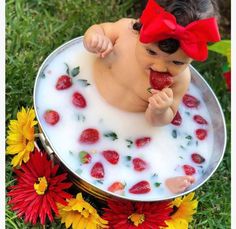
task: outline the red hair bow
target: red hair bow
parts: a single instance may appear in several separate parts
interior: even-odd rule
[[[199,61],[203,61],[207,59],[208,53],[207,46],[207,42],[216,42],[220,40],[220,36],[216,20],[215,18],[209,18],[195,21],[189,24],[185,27],[177,24],[175,16],[170,13],[166,11],[155,2],[155,0],[149,0],[145,9],[142,14],[140,19],[142,26],[140,33],[140,41],[144,43],[149,43],[156,42],[170,38],[177,39],[180,43],[180,48],[190,57],[194,59]]]

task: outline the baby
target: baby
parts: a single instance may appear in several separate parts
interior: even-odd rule
[[[173,1],[161,0],[149,0],[146,7],[139,20],[125,18],[113,23],[105,23],[91,26],[86,32],[84,36],[84,46],[89,51],[98,54],[99,58],[96,59],[93,70],[94,78],[98,91],[107,102],[116,107],[131,112],[145,112],[145,117],[150,124],[157,126],[162,126],[168,124],[173,120],[183,96],[187,91],[190,81],[191,75],[189,65],[192,60],[203,61],[207,59],[207,42],[215,42],[220,40],[220,37],[217,25],[216,20],[213,16],[215,11],[214,4],[211,0],[190,0],[186,1],[180,0]],[[184,192],[194,181],[194,177],[190,176],[181,176],[167,179],[166,184],[170,191],[174,193]]]

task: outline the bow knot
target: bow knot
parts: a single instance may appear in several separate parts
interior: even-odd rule
[[[203,61],[207,58],[208,54],[207,47],[207,42],[216,42],[220,40],[220,35],[218,29],[217,23],[215,18],[209,18],[195,21],[191,23],[184,27],[180,25],[176,22],[176,18],[170,13],[166,11],[155,2],[155,0],[149,0],[145,9],[142,14],[140,19],[142,26],[140,33],[140,41],[144,43],[158,42],[159,41],[171,38],[177,39],[180,43],[180,48],[190,57],[196,60]]]

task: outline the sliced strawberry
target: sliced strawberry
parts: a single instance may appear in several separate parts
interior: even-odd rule
[[[95,163],[90,172],[91,176],[95,178],[102,179],[100,178],[104,178],[104,173],[105,175],[103,164],[99,162]]]
[[[205,158],[201,156],[201,155],[197,153],[193,153],[191,156],[191,157],[193,161],[194,162],[198,164],[202,164],[201,163],[205,162]]]
[[[142,171],[146,169],[147,167],[147,163],[143,160],[140,158],[134,158],[132,161],[134,168],[134,170],[138,171]]]
[[[208,123],[202,116],[198,115],[194,115],[194,117],[193,118],[196,123],[201,124],[208,124]]]
[[[45,121],[49,124],[51,125],[55,125],[59,121],[60,117],[57,111],[53,110],[47,110],[44,114],[43,116]]]
[[[144,180],[145,181],[141,181],[132,186],[129,190],[130,193],[137,194],[144,194],[150,192],[151,188],[149,182]]]
[[[138,148],[142,147],[148,144],[151,140],[151,138],[149,137],[141,137],[143,138],[139,138],[135,140],[135,143]]]
[[[171,123],[176,126],[180,126],[182,122],[182,118],[178,110],[174,118]]]
[[[166,72],[159,72],[151,70],[150,69],[150,74],[149,81],[152,88],[158,90],[162,90],[164,88],[168,87],[173,83],[173,79],[169,72],[165,73]]]
[[[116,182],[113,183],[113,184],[108,187],[108,191],[115,193],[122,193],[122,192],[124,189],[125,185],[122,183],[118,181]]]
[[[85,108],[87,105],[87,103],[83,95],[78,92],[75,92],[72,96],[72,102],[74,106],[81,108]]]
[[[90,128],[83,130],[80,136],[79,140],[81,143],[88,144],[93,144],[97,142],[98,142],[99,138],[99,134],[98,130],[97,130],[93,128]]]
[[[185,105],[186,106],[189,108],[197,108],[199,106],[200,102],[197,98],[191,95],[187,94],[185,94],[183,98],[183,102]]]
[[[59,90],[63,90],[68,88],[71,87],[72,83],[71,77],[67,75],[63,75],[59,77],[56,84],[56,89]]]
[[[196,135],[199,140],[204,140],[207,136],[207,130],[203,129],[197,129],[195,132]]]
[[[88,152],[84,151],[80,151],[79,154],[80,162],[83,164],[87,164],[91,162],[92,157]]]
[[[112,150],[106,150],[102,152],[103,155],[106,160],[112,164],[117,164],[119,159],[119,155],[116,151]]]
[[[185,165],[187,164],[183,165],[183,169],[186,175],[192,175],[196,173],[196,172],[195,168],[189,165]]]

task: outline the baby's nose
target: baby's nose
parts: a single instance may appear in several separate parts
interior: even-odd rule
[[[160,72],[168,72],[168,69],[165,63],[161,62],[160,62],[153,64],[151,68],[152,68],[152,70]]]

